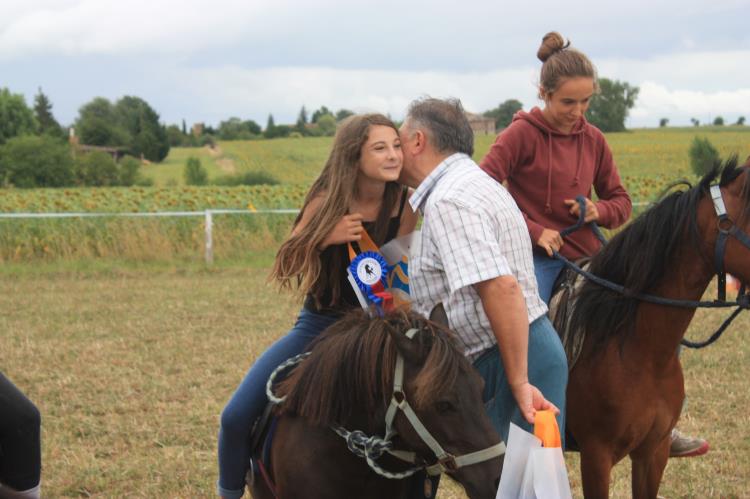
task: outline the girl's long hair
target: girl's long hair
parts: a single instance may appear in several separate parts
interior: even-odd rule
[[[399,132],[390,119],[380,114],[365,114],[348,117],[338,128],[331,152],[320,175],[313,184],[306,197],[302,208],[294,223],[294,228],[298,225],[311,200],[322,195],[323,199],[321,206],[312,216],[306,226],[297,233],[290,236],[281,246],[277,254],[271,276],[284,288],[290,289],[295,287],[303,293],[311,293],[320,307],[319,299],[327,288],[331,290],[332,303],[321,305],[328,306],[337,303],[341,295],[341,286],[346,270],[335,257],[336,252],[346,252],[346,247],[334,247],[324,253],[332,256],[329,263],[322,261],[321,252],[317,249],[337,222],[348,212],[353,200],[358,198],[357,183],[362,147],[367,142],[371,126],[388,126]],[[400,193],[400,186],[395,182],[388,182],[374,227],[369,234],[377,245],[383,244],[387,231],[391,213]]]

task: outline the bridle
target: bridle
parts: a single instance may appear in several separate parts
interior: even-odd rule
[[[408,401],[403,388],[404,366],[404,357],[397,353],[394,371],[393,393],[385,417],[385,437],[369,436],[358,430],[349,431],[342,427],[332,427],[333,431],[346,440],[349,450],[358,456],[365,458],[371,469],[382,476],[392,479],[401,479],[412,475],[423,468],[428,475],[434,476],[446,472],[454,472],[463,467],[487,461],[504,454],[507,446],[502,441],[481,450],[457,456],[445,451],[420,420]],[[393,424],[398,411],[402,412],[423,442],[429,447],[436,457],[435,464],[426,464],[414,452],[393,449],[393,438],[398,434]],[[270,401],[277,404],[282,403],[285,397],[276,397],[272,391],[274,379],[283,370],[302,361],[310,352],[292,358],[280,365],[270,376],[266,386],[266,392]],[[393,472],[383,469],[376,461],[385,451],[401,460],[416,465],[408,470],[397,472]],[[411,328],[404,334],[411,340],[418,333],[419,329]]]
[[[693,342],[683,338],[681,344],[690,348],[702,348],[716,341],[742,310],[750,309],[750,296],[746,292],[744,282],[740,287],[736,300],[732,302],[726,300],[726,273],[724,263],[724,257],[729,236],[733,237],[750,250],[750,237],[731,220],[727,213],[720,186],[712,185],[709,190],[717,217],[718,236],[714,250],[714,270],[718,280],[717,300],[711,301],[698,301],[671,299],[644,293],[635,293],[618,284],[595,275],[583,269],[554,250],[552,256],[562,261],[565,265],[576,273],[605,288],[627,297],[654,304],[685,308],[737,308],[707,340],[700,342]],[[585,223],[585,199],[582,195],[576,198],[580,208],[579,218],[576,224],[560,231],[563,236],[581,228]],[[599,240],[606,245],[606,240],[595,222],[589,222],[590,226]]]
[[[437,475],[443,472],[454,472],[463,467],[489,460],[504,454],[506,449],[504,442],[500,441],[499,443],[481,450],[459,456],[455,456],[444,450],[419,419],[409,403],[403,390],[404,360],[402,355],[398,352],[394,374],[394,382],[392,398],[385,417],[386,431],[384,440],[389,441],[397,434],[393,424],[397,411],[402,411],[416,432],[422,440],[431,450],[437,458],[437,463],[424,467],[428,475]],[[418,329],[409,329],[405,334],[410,340],[417,333]]]
[[[750,236],[737,226],[729,217],[727,213],[721,190],[719,185],[711,185],[710,192],[717,218],[718,235],[714,251],[714,269],[718,279],[718,301],[725,301],[726,297],[726,273],[724,263],[727,242],[730,236],[734,237],[737,241],[750,250]],[[744,283],[741,292],[744,296]]]

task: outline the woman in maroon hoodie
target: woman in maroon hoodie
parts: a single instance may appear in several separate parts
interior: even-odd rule
[[[528,113],[520,111],[514,116],[511,124],[501,132],[481,164],[482,169],[498,181],[505,183],[524,215],[535,250],[534,257],[535,273],[541,298],[549,304],[554,283],[563,267],[562,261],[551,258],[553,249],[572,260],[591,255],[598,251],[600,244],[591,229],[587,226],[569,235],[563,241],[559,231],[573,224],[578,219],[580,207],[574,198],[582,194],[586,199],[586,222],[595,221],[605,228],[617,228],[629,219],[632,207],[631,201],[621,182],[608,145],[601,131],[586,121],[585,116],[590,100],[597,89],[596,70],[585,54],[569,47],[560,34],[552,32],[545,35],[537,56],[543,63],[540,75],[539,96],[544,102],[544,109],[535,107]],[[709,449],[705,440],[684,435],[674,429],[670,457],[684,457],[705,454]],[[592,186],[598,198],[596,202],[591,200]]]
[[[586,121],[584,115],[597,88],[595,67],[584,54],[568,47],[559,33],[546,34],[537,55],[543,63],[540,77],[539,96],[544,102],[544,109],[536,107],[527,113],[520,110],[514,117],[511,125],[501,132],[480,166],[498,182],[507,182],[507,188],[524,214],[532,242],[535,246],[534,264],[540,295],[545,302],[549,302],[553,285],[563,266],[562,262],[551,258],[554,249],[570,260],[594,254],[601,245],[588,227],[572,233],[563,241],[558,231],[575,223],[579,213],[579,206],[575,199],[579,195],[586,197],[586,221],[595,221],[603,227],[615,228],[627,221],[631,213],[631,201],[621,182],[608,145],[601,131]],[[591,201],[593,187],[599,200]]]

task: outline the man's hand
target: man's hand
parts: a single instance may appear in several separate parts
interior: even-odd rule
[[[585,202],[585,207],[586,211],[584,221],[586,223],[599,220],[599,214],[595,203],[586,197]],[[569,210],[570,214],[577,218],[580,216],[580,206],[577,200],[571,199],[567,199],[563,201],[566,205],[570,207]]]
[[[537,245],[543,248],[547,253],[549,257],[553,257],[553,251],[559,251],[563,244],[563,240],[559,232],[551,229],[543,229],[542,233],[537,241]]]
[[[327,247],[333,245],[346,243],[361,240],[363,228],[362,224],[363,216],[358,213],[353,213],[342,217],[333,228],[321,244],[319,249],[323,250]]]
[[[544,398],[541,392],[527,381],[515,385],[511,385],[511,389],[521,412],[523,416],[529,424],[534,424],[536,411],[541,410],[552,410],[556,415],[559,414],[559,409],[553,404]]]

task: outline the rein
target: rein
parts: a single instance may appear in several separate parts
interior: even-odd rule
[[[402,355],[398,352],[395,366],[393,394],[385,416],[386,431],[384,437],[372,436],[368,437],[365,433],[357,430],[351,432],[340,426],[331,427],[333,431],[346,440],[349,450],[359,457],[365,458],[371,469],[380,475],[390,479],[402,479],[412,475],[423,468],[430,477],[446,472],[453,472],[462,467],[486,461],[504,454],[506,449],[505,445],[502,441],[494,445],[481,450],[466,454],[457,457],[445,451],[422,423],[406,399],[403,389],[404,361]],[[431,465],[423,464],[414,452],[393,449],[393,437],[397,435],[393,422],[398,410],[402,411],[423,442],[430,448],[437,458],[437,462]],[[276,404],[282,403],[285,397],[276,397],[272,390],[274,380],[279,373],[289,367],[299,363],[310,354],[308,352],[296,356],[284,362],[273,371],[266,385],[266,393],[270,401]],[[401,472],[393,472],[386,470],[375,462],[385,452],[389,453],[400,460],[418,465]],[[411,340],[419,330],[413,328],[404,333]]]
[[[718,219],[717,224],[719,234],[714,253],[714,264],[719,286],[717,299],[713,301],[698,301],[671,299],[644,293],[637,293],[629,290],[623,286],[602,278],[583,269],[563,256],[553,249],[553,257],[561,261],[569,268],[579,275],[601,286],[624,296],[653,304],[683,308],[727,308],[736,307],[736,309],[707,340],[700,342],[694,342],[683,338],[680,343],[689,348],[702,348],[711,344],[719,338],[741,311],[750,309],[750,295],[746,294],[745,284],[742,285],[734,302],[726,301],[726,273],[724,269],[724,254],[728,237],[732,236],[750,250],[750,237],[735,225],[728,217],[719,185],[714,185],[709,188]],[[585,200],[584,196],[578,196],[576,200],[580,208],[578,221],[574,225],[560,231],[560,236],[566,236],[584,226],[585,212]],[[590,226],[603,245],[607,243],[596,222],[589,222]]]

